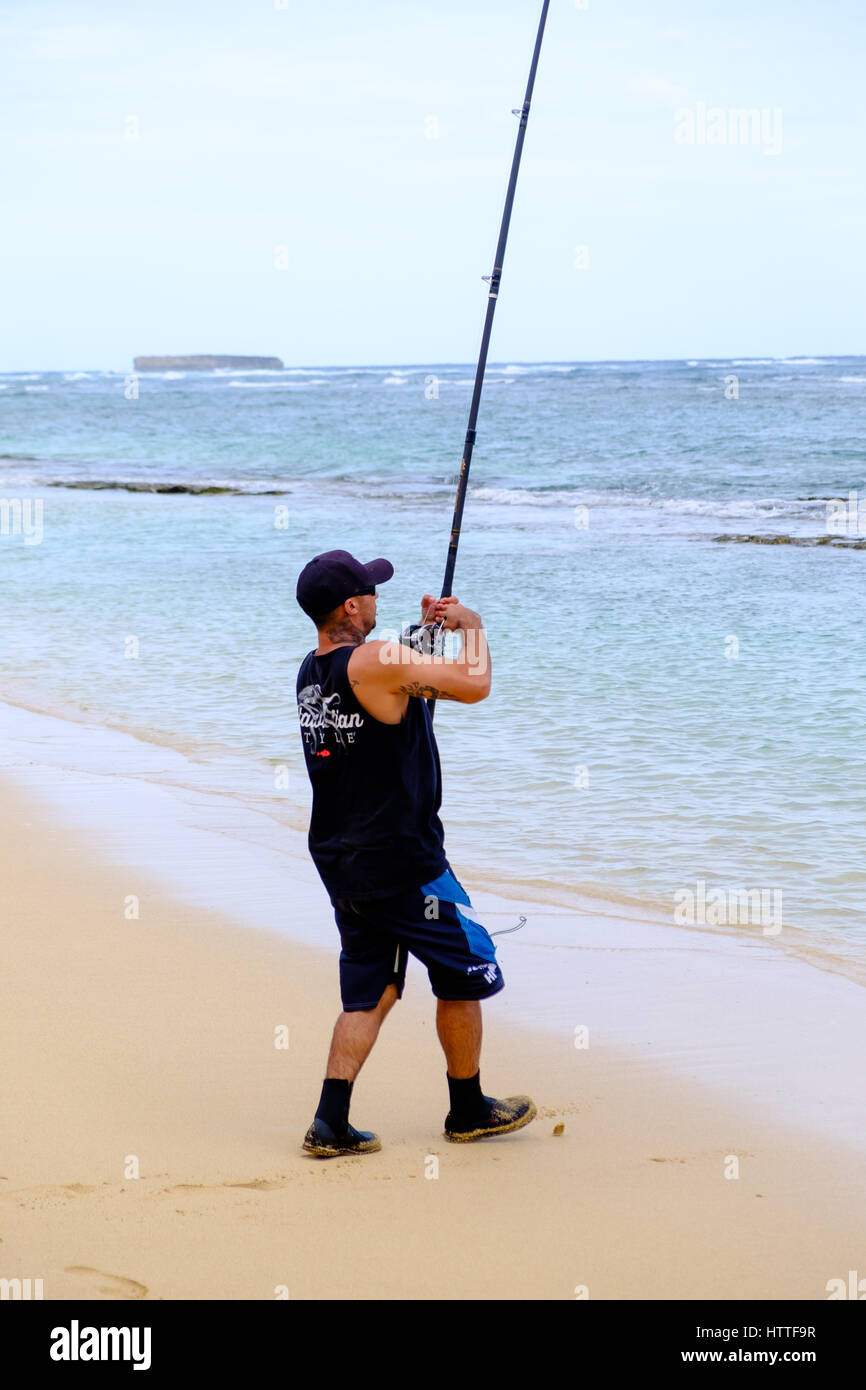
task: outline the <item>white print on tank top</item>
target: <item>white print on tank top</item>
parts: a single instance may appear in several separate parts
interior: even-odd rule
[[[363,726],[364,720],[360,713],[344,714],[339,709],[341,697],[339,691],[325,696],[319,684],[305,686],[298,694],[299,719],[305,742],[310,752],[317,755],[324,746],[326,730],[333,729],[337,744],[343,746],[354,741],[355,730]]]

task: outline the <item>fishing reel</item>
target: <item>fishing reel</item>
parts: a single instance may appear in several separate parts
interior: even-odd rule
[[[445,623],[416,623],[406,624],[401,631],[400,638],[401,643],[426,656],[444,656],[445,640]]]

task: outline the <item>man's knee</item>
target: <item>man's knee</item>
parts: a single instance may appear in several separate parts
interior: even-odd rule
[[[344,1016],[350,1017],[355,1016],[362,1016],[369,1017],[376,1016],[383,1018],[390,1010],[399,997],[397,986],[392,983],[386,987],[378,1002],[370,1008],[360,1008],[352,1010],[343,1009]]]
[[[390,983],[385,989],[375,1009],[383,1019],[396,1002],[399,997],[399,992],[396,984]]]

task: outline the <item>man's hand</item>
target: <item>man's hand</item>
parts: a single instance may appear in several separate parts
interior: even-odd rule
[[[426,593],[421,599],[421,623],[439,623],[446,619],[446,606],[460,602],[455,597],[451,596],[443,598],[439,598]]]
[[[479,615],[461,604],[455,595],[440,598],[427,594],[422,597],[422,623],[444,623],[445,628],[450,631],[470,627],[481,627],[482,623]]]

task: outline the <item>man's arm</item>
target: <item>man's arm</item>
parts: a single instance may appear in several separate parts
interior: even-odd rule
[[[366,642],[352,655],[350,678],[357,682],[359,696],[367,689],[372,693],[433,699],[448,699],[463,703],[476,703],[488,697],[491,687],[491,659],[481,616],[452,598],[438,601],[425,594],[422,606],[428,621],[444,621],[447,630],[462,632],[462,649],[457,657],[438,657],[424,655],[400,642]]]

